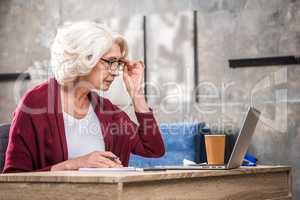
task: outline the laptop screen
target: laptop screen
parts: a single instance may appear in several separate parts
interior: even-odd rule
[[[260,111],[259,111],[252,107],[249,107],[241,129],[238,135],[232,152],[228,163],[227,164],[227,168],[230,168],[228,169],[239,167],[242,163],[244,156],[247,151],[251,141],[251,139],[255,131],[257,123],[258,123],[260,114]]]

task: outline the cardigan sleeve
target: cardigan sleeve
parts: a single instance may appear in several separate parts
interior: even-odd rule
[[[124,131],[126,131],[122,133],[128,135],[131,146],[131,152],[137,155],[148,157],[160,157],[164,155],[165,151],[164,143],[158,126],[151,109],[150,108],[151,112],[141,113],[135,112],[138,122],[138,124],[135,124],[124,111],[121,111],[116,105],[115,108],[118,112],[119,123],[121,124]]]
[[[153,114],[152,111],[148,113],[141,113],[135,112],[139,124],[136,129],[136,131],[132,133],[131,137],[132,141],[132,153],[143,156],[148,157],[160,157],[164,155],[165,151],[164,143],[158,126]]]
[[[31,136],[33,131],[31,123],[30,116],[18,110],[14,115],[14,117],[10,128],[8,144],[5,156],[5,161],[3,171],[3,173],[10,172],[14,172],[31,171],[33,167],[32,154],[31,156],[30,148],[32,148],[28,142],[29,137]]]
[[[34,128],[31,120],[31,116],[21,111],[17,111],[14,115],[9,134],[9,139],[7,148],[5,156],[5,161],[3,171],[3,173],[21,172],[34,171],[49,171],[52,166],[48,166],[41,169],[35,170],[34,167],[34,157],[33,155],[36,151],[36,144],[34,134]]]

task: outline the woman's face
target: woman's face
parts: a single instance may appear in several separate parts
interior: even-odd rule
[[[87,75],[80,78],[81,80],[89,83],[91,88],[89,89],[95,89],[105,91],[107,91],[112,83],[115,77],[117,76],[118,72],[109,70],[107,67],[108,65],[109,64],[102,60],[100,60],[97,64],[92,70],[90,74]],[[111,49],[101,58],[108,60],[117,60],[121,58],[121,52],[120,48],[118,44],[114,43]]]

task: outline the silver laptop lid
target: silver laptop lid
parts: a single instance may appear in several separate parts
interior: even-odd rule
[[[237,138],[233,149],[228,163],[227,164],[226,168],[231,169],[239,167],[242,163],[246,152],[247,151],[249,146],[257,124],[259,120],[260,113],[261,112],[252,107],[249,107],[245,118],[243,124],[242,128],[241,128]]]

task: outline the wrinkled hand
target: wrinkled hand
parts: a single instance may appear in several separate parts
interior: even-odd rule
[[[125,66],[123,75],[123,79],[125,83],[127,91],[132,99],[133,99],[140,95],[143,95],[143,90],[142,86],[144,75],[144,63],[141,61],[127,61]]]
[[[106,152],[95,151],[93,152],[88,154],[77,158],[74,160],[78,162],[78,166],[81,167],[121,167],[121,163],[119,160],[113,161],[108,157],[118,157],[111,152],[106,151]]]
[[[69,160],[59,163],[55,165],[51,168],[51,171],[72,170],[77,170],[80,168],[100,168],[123,167],[120,160],[118,159],[114,161],[108,158],[113,157],[117,157],[111,152],[106,151],[106,152],[95,151],[90,153],[83,156],[78,157],[71,160]]]

